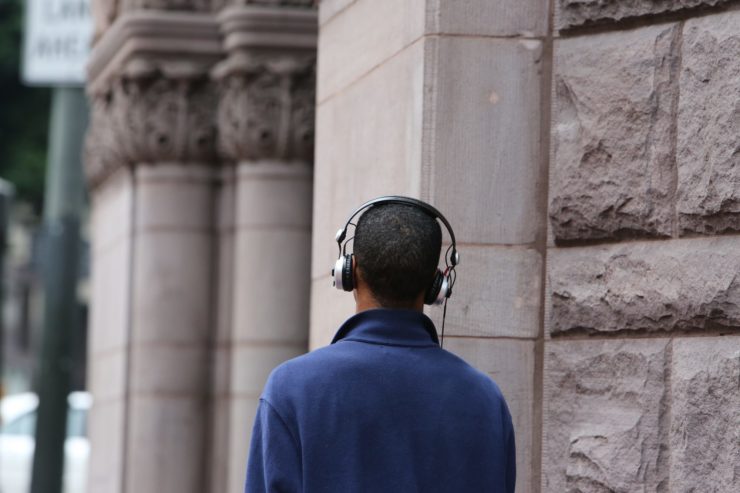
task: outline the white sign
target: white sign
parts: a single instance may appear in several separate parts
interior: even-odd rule
[[[85,68],[88,60],[93,30],[93,22],[90,13],[90,0],[26,0],[26,14],[23,61],[23,78],[26,83],[33,85],[83,85],[85,80]]]

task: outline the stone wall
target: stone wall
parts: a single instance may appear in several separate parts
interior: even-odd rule
[[[555,4],[557,36],[554,42],[549,203],[550,235],[547,256],[547,296],[542,491],[734,491],[740,488],[740,276],[740,120],[736,101],[740,100],[740,12],[733,1],[559,1]]]
[[[311,348],[325,345],[340,322],[352,313],[353,298],[331,288],[329,273],[336,251],[332,236],[347,212],[369,197],[396,192],[419,197],[439,207],[455,227],[462,257],[455,294],[448,307],[445,347],[459,354],[498,381],[513,410],[517,430],[519,492],[735,491],[740,485],[738,407],[740,396],[740,163],[738,159],[740,61],[740,1],[537,0],[502,2],[323,0],[320,9],[317,134],[312,275]],[[439,325],[442,315],[431,308],[430,314]]]

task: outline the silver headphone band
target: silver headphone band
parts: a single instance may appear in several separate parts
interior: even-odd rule
[[[376,205],[389,204],[399,204],[415,206],[424,210],[444,224],[450,236],[452,248],[450,259],[453,267],[459,263],[459,255],[456,248],[456,241],[453,229],[447,219],[434,207],[418,199],[402,196],[383,196],[371,200],[361,205],[350,215],[342,229],[337,232],[336,239],[339,246],[340,258],[342,254],[342,243],[346,236],[347,229],[353,218],[366,209]]]

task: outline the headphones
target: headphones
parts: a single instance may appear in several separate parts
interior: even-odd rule
[[[335,238],[339,248],[339,256],[332,271],[333,285],[336,289],[343,291],[352,291],[355,286],[352,264],[353,254],[347,254],[345,240],[348,228],[353,218],[363,211],[374,206],[386,204],[401,204],[417,207],[432,217],[441,221],[447,229],[452,243],[445,253],[445,262],[446,268],[444,272],[438,268],[431,284],[426,291],[424,297],[424,303],[428,305],[438,305],[444,302],[451,296],[455,278],[455,268],[459,263],[460,258],[456,248],[456,242],[454,233],[448,221],[437,209],[426,203],[417,199],[401,196],[382,196],[364,203],[351,214],[342,229],[338,230]]]

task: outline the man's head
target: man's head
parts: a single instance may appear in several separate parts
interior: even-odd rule
[[[356,227],[353,247],[358,275],[358,288],[366,286],[377,303],[381,306],[391,308],[410,308],[415,306],[431,284],[437,269],[442,240],[441,229],[437,221],[433,217],[417,207],[404,204],[381,204],[370,208],[361,216]]]

